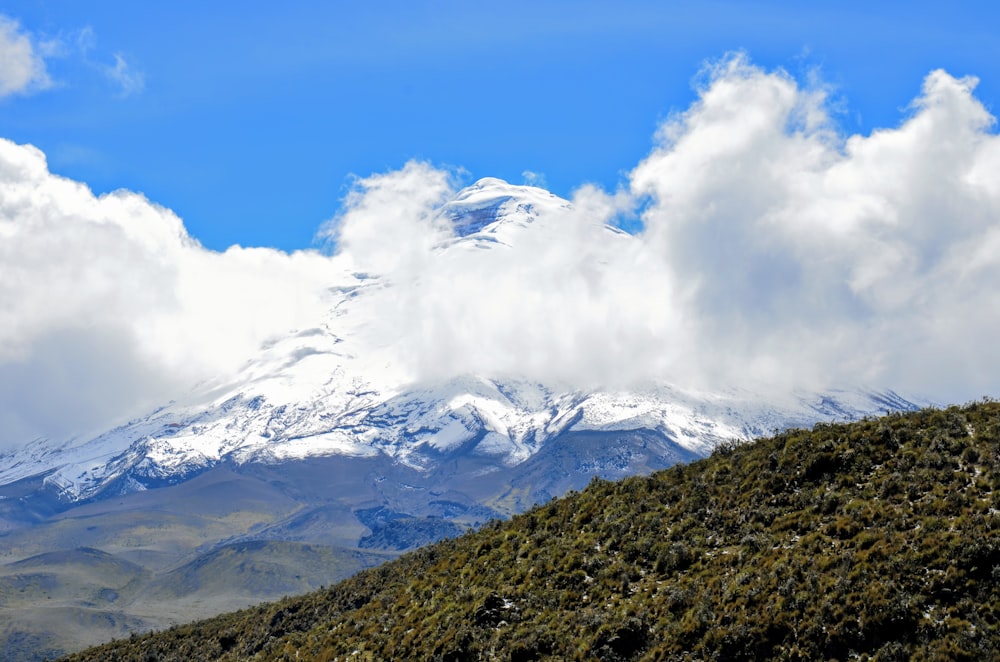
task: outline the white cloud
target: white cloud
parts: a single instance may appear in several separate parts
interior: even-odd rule
[[[204,249],[187,234],[179,217],[137,194],[121,191],[98,197],[81,184],[49,174],[43,153],[34,148],[0,140],[0,302],[0,447],[35,436],[91,433],[181,394],[197,380],[232,372],[268,338],[315,321],[327,307],[323,294],[331,279],[331,259],[309,251],[288,255],[274,250],[233,248],[221,254]]]
[[[338,256],[364,272],[381,275],[388,286],[372,289],[352,305],[354,311],[371,321],[365,333],[373,347],[394,347],[393,361],[414,379],[439,379],[467,373],[535,379],[556,386],[580,387],[623,385],[667,367],[680,350],[681,343],[663,345],[661,338],[679,338],[685,325],[675,314],[672,274],[638,242],[606,224],[632,203],[626,192],[613,196],[588,185],[577,192],[570,206],[541,188],[521,189],[522,201],[531,206],[531,211],[508,209],[508,218],[514,220],[488,244],[456,239],[447,213],[439,213],[443,202],[456,198],[445,173],[426,164],[410,163],[403,170],[359,180],[337,224]]]
[[[697,104],[660,128],[660,144],[631,174],[632,191],[653,200],[644,214],[644,240],[664,256],[679,279],[696,285],[684,309],[697,324],[699,373],[711,382],[725,381],[735,372],[770,379],[876,382],[904,389],[922,389],[950,399],[1000,387],[995,375],[1000,355],[982,336],[1000,322],[994,291],[1000,254],[994,254],[960,277],[957,266],[1000,229],[1000,182],[997,159],[998,137],[989,131],[994,121],[972,94],[976,79],[956,79],[939,70],[929,74],[908,118],[897,128],[879,130],[867,136],[838,137],[825,110],[823,94],[800,88],[784,73],[766,73],[736,56],[714,71]],[[942,372],[941,362],[955,367]]]
[[[490,251],[428,250],[444,236],[433,220],[433,196],[414,199],[400,189],[384,196],[381,182],[409,178],[411,168],[370,179],[379,205],[369,207],[366,179],[349,204],[354,224],[369,228],[378,251],[418,250],[404,265],[381,263],[396,286],[376,296],[383,344],[397,343],[420,376],[437,377],[466,372],[518,375],[585,386],[663,379],[712,388],[739,385],[760,389],[862,384],[921,393],[943,400],[958,400],[1000,390],[1000,348],[988,339],[1000,325],[1000,159],[1000,139],[990,131],[994,120],[972,94],[977,81],[932,71],[902,125],[867,135],[842,136],[829,116],[826,92],[814,84],[803,88],[785,72],[764,72],[737,54],[708,69],[697,102],[661,125],[654,150],[629,174],[628,191],[611,196],[587,186],[576,193],[573,209],[543,210],[535,222],[504,235],[505,246]],[[630,205],[641,210],[643,230],[635,237],[614,236],[603,225]],[[357,243],[341,248],[355,259],[367,252]],[[420,176],[429,181],[445,176],[424,166]]]
[[[354,187],[345,199],[342,212],[321,231],[321,235],[335,240],[341,253],[353,260],[357,271],[379,274],[388,273],[404,268],[413,269],[412,262],[426,259],[429,251],[449,234],[449,225],[434,212],[454,193],[451,175],[424,163],[411,161],[401,170],[356,180]]]
[[[30,35],[23,31],[19,23],[0,14],[0,98],[18,94],[24,94],[47,88],[52,84],[47,72],[43,56],[49,47],[45,43],[40,44],[34,41]]]
[[[527,377],[558,386],[622,386],[655,378],[704,387],[803,388],[863,384],[955,402],[1000,390],[1000,145],[991,116],[973,96],[976,80],[932,71],[901,125],[864,135],[841,135],[832,119],[822,87],[800,85],[784,72],[765,72],[736,55],[710,68],[694,105],[664,122],[651,152],[630,174],[625,188],[612,194],[587,185],[566,206],[538,187],[523,189],[538,216],[533,222],[512,223],[487,250],[458,239],[441,206],[457,196],[453,174],[419,162],[356,181],[339,216],[321,231],[336,241],[336,256],[238,248],[219,253],[200,248],[173,213],[127,191],[96,197],[83,185],[51,175],[40,151],[0,141],[0,328],[0,429],[7,431],[0,445],[38,434],[82,433],[166,399],[199,377],[232,372],[268,338],[315,323],[329,307],[325,289],[346,270],[381,275],[380,284],[350,302],[351,313],[367,317],[363,343],[415,380],[473,373]],[[631,212],[640,216],[643,230],[633,236],[610,230],[606,223]]]

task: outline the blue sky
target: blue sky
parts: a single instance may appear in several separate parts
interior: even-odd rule
[[[936,68],[981,78],[975,94],[994,114],[1000,87],[1000,11],[995,3],[705,2],[356,2],[183,2],[161,3],[14,1],[1,10],[42,56],[49,82],[0,99],[0,136],[44,150],[52,172],[85,182],[99,193],[126,187],[177,212],[193,237],[216,251],[234,244],[292,249],[313,247],[316,231],[338,210],[351,178],[396,169],[412,158],[464,170],[468,181],[489,175],[523,183],[525,170],[539,174],[549,190],[564,196],[588,181],[612,190],[651,148],[653,131],[669,114],[685,110],[696,96],[692,84],[703,64],[740,48],[765,69],[783,68],[803,82],[814,72],[833,90],[841,131],[855,134],[900,124],[925,75]]]

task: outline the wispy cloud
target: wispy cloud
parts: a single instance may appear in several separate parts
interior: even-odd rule
[[[522,173],[522,177],[525,185],[546,188],[547,186],[546,178],[544,174],[529,170],[524,170]]]
[[[110,55],[98,52],[96,31],[90,26],[66,33],[54,38],[39,38],[26,30],[14,19],[0,15],[0,98],[15,95],[26,95],[57,86],[65,81],[54,81],[45,61],[55,58],[76,58],[88,69],[98,72],[114,88],[116,95],[123,98],[141,93],[145,87],[145,73],[125,54],[117,52]]]
[[[83,59],[90,67],[101,72],[105,78],[117,91],[119,97],[126,97],[141,93],[145,87],[145,73],[132,62],[122,52],[116,52],[111,56],[112,62],[107,64],[104,56],[98,52],[97,45],[98,41],[95,30],[90,26],[86,26],[75,33],[72,40]]]
[[[125,97],[142,92],[145,85],[145,74],[127,61],[121,53],[114,53],[114,65],[104,67],[105,74],[112,83],[118,87],[121,96]]]
[[[0,14],[0,98],[18,94],[27,94],[50,87],[52,83],[46,68],[44,57],[46,51],[51,50],[51,44],[40,43],[24,30],[18,22]]]

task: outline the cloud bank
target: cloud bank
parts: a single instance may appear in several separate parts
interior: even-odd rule
[[[267,339],[318,318],[326,308],[324,290],[331,280],[329,259],[312,252],[288,254],[268,249],[233,247],[222,254],[206,250],[188,236],[179,217],[135,193],[120,191],[98,197],[82,184],[50,174],[43,154],[36,148],[0,141],[0,323],[0,447],[42,435],[58,438],[91,433],[186,392],[195,381],[232,373]]]
[[[453,173],[420,162],[356,181],[336,219],[323,231],[335,239],[334,255],[233,247],[222,254],[201,248],[174,214],[129,191],[95,197],[83,185],[49,174],[42,154],[33,148],[0,142],[0,404],[0,423],[7,444],[37,435],[63,436],[96,430],[117,416],[162,402],[194,380],[232,372],[270,337],[315,324],[330,306],[326,288],[350,271],[378,275],[382,284],[351,304],[370,321],[363,340],[416,381],[468,373],[524,377],[567,387],[623,387],[654,379],[707,388],[804,389],[864,385],[957,402],[1000,390],[1000,146],[994,119],[973,95],[977,80],[932,71],[899,125],[863,135],[844,135],[837,127],[824,88],[800,84],[782,71],[765,71],[734,55],[708,69],[692,107],[665,120],[651,150],[614,193],[584,185],[567,205],[540,188],[524,188],[535,216],[517,216],[488,249],[458,238],[446,209],[464,196]],[[611,229],[608,224],[641,228],[631,235]]]
[[[767,72],[734,55],[707,70],[695,104],[662,124],[653,151],[632,170],[623,188],[613,195],[587,186],[576,192],[572,208],[540,211],[538,220],[507,237],[507,249],[484,252],[440,250],[443,229],[414,219],[434,219],[432,197],[418,199],[410,190],[438,192],[445,175],[427,165],[362,180],[341,221],[341,253],[361,260],[367,254],[350,238],[362,229],[382,238],[379,250],[409,255],[403,263],[379,266],[398,285],[385,294],[378,315],[420,375],[443,376],[458,373],[512,374],[581,386],[620,386],[658,378],[709,389],[739,386],[758,390],[860,385],[893,388],[950,402],[999,392],[1000,345],[992,340],[1000,324],[1000,140],[992,131],[995,120],[972,95],[977,81],[932,71],[900,125],[864,136],[839,133],[823,87],[803,87],[783,71]],[[605,225],[630,212],[639,218],[641,230],[629,238],[610,234]]]

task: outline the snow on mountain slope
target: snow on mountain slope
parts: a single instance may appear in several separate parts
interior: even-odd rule
[[[613,389],[584,392],[518,378],[488,379],[472,375],[418,380],[373,328],[374,302],[393,294],[401,285],[384,276],[344,272],[329,290],[329,313],[314,326],[268,342],[233,380],[198,385],[187,397],[93,439],[39,440],[0,458],[0,485],[40,474],[68,500],[88,499],[113,483],[126,492],[179,480],[222,462],[270,462],[330,455],[368,457],[381,454],[414,469],[430,470],[445,458],[468,453],[491,460],[496,467],[512,467],[534,456],[545,442],[567,432],[650,430],[697,454],[707,453],[719,440],[743,439],[793,425],[808,425],[818,420],[843,420],[914,406],[896,395],[860,391],[794,395],[776,403],[745,392],[702,393],[661,383],[636,390]],[[440,256],[456,259],[502,249],[519,240],[520,230],[544,217],[560,214],[570,203],[542,190],[487,178],[464,190],[438,211],[454,225],[454,235],[435,249]],[[607,227],[609,241],[628,241],[628,235]]]
[[[485,237],[502,233],[504,228],[510,228],[512,224],[521,225],[531,222],[536,209],[547,209],[568,208],[568,202],[543,189],[529,186],[511,186],[502,180],[494,178],[485,178],[464,189],[451,201],[445,204],[440,212],[452,222],[455,233],[460,238],[483,232]],[[505,222],[500,225],[495,222],[502,218]]]

